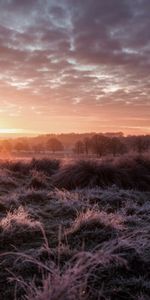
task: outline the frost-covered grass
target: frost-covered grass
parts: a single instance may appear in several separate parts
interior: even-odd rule
[[[73,189],[77,188],[92,187],[99,186],[103,188],[114,185],[118,186],[119,188],[130,189],[146,190],[150,190],[150,175],[149,177],[150,169],[150,159],[146,157],[133,156],[135,157],[125,157],[108,161],[104,160],[100,161],[88,161],[84,160],[72,163],[61,168],[52,176],[52,183],[59,188]]]
[[[82,300],[122,300],[126,299],[141,300],[150,299],[150,244],[149,240],[150,230],[150,189],[148,184],[150,179],[150,158],[142,157],[116,159],[108,162],[104,161],[87,161],[77,162],[72,165],[62,165],[56,161],[32,161],[27,163],[23,162],[1,162],[0,171],[0,299],[8,300],[73,300],[77,299]]]

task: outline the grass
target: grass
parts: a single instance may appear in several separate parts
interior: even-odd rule
[[[10,249],[15,246],[20,246],[20,244],[28,243],[28,242],[31,238],[31,241],[35,240],[38,236],[42,236],[41,230],[42,226],[42,225],[39,221],[33,220],[23,206],[19,206],[19,208],[15,210],[11,211],[8,212],[5,217],[2,218],[0,222],[0,249],[5,250]]]
[[[149,186],[150,174],[150,158],[145,156],[116,158],[108,161],[78,161],[69,165],[50,160],[25,162],[1,162],[0,171],[0,300],[73,300],[77,299],[82,300],[148,300],[150,296],[150,251],[149,235],[150,213],[150,190]]]
[[[65,166],[59,169],[52,177],[52,181],[53,185],[59,188],[72,189],[79,188],[92,187],[99,186],[103,188],[114,185],[117,185],[119,188],[144,190],[150,190],[150,159],[147,157],[132,156],[127,158],[125,157],[120,159],[116,159],[109,161],[104,160],[99,162],[100,161],[88,161],[84,160],[73,163]]]

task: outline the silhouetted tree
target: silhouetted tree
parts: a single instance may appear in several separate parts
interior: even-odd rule
[[[33,152],[34,151],[37,153],[41,152],[45,150],[45,148],[44,144],[40,143],[33,145],[32,150],[33,148]]]
[[[83,145],[85,154],[88,155],[91,148],[91,139],[87,137],[86,136],[83,140]]]
[[[101,134],[98,134],[94,135],[91,139],[91,146],[93,153],[94,153],[98,156],[101,157],[107,153],[109,149],[109,140],[111,140],[107,137]]]
[[[73,148],[74,153],[80,155],[78,154],[83,154],[84,152],[84,145],[82,141],[77,141],[74,146],[74,150]]]
[[[113,156],[116,156],[118,154],[122,154],[126,152],[126,148],[125,144],[121,141],[120,140],[118,137],[112,137],[111,139],[110,137],[109,144],[109,150],[111,154],[112,152]]]
[[[62,144],[58,139],[54,138],[50,138],[47,142],[46,147],[46,149],[52,151],[53,153],[57,151],[63,151],[64,148]]]
[[[147,151],[149,149],[150,145],[150,140],[149,136],[135,136],[133,140],[133,144],[134,150],[136,150],[140,155],[143,152]]]
[[[29,151],[30,149],[29,144],[25,141],[20,141],[22,142],[17,142],[14,147],[15,150],[20,151]]]

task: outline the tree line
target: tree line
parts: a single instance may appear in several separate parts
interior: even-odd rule
[[[114,156],[122,154],[124,154],[130,151],[134,151],[140,154],[144,152],[149,151],[150,147],[150,137],[149,135],[137,136],[119,137],[113,136],[115,137],[111,137],[101,134],[96,134],[89,138],[85,138],[76,142],[74,148],[74,153],[79,155],[80,154],[84,154],[89,155],[91,152],[91,154],[95,154],[97,157],[101,157],[108,154],[112,154]]]
[[[29,142],[28,139],[22,139],[18,141],[12,143],[12,141],[8,140],[1,141],[0,148],[1,151],[5,150],[9,152],[15,151],[20,152],[24,152],[24,151],[28,152],[31,151],[37,153],[41,152],[50,151],[54,153],[58,151],[63,151],[64,149],[64,147],[62,143],[56,138],[49,138],[47,142],[43,143],[42,142],[36,143]]]
[[[78,155],[82,155],[82,154],[87,156],[92,154],[98,157],[101,157],[108,154],[112,154],[114,156],[126,153],[130,151],[134,151],[140,153],[142,153],[150,150],[150,135],[130,136],[125,137],[121,134],[116,135],[110,134],[112,135],[104,134],[94,134],[92,135],[88,135],[80,139],[69,145],[64,143],[64,144],[56,137],[49,137],[45,139],[31,139],[25,138],[13,140],[9,139],[0,141],[0,151],[17,152],[27,152],[31,151],[37,153],[48,151],[53,152],[51,153],[69,151],[73,154]]]

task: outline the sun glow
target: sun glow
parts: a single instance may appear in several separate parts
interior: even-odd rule
[[[42,133],[37,131],[28,130],[17,128],[0,128],[0,136],[4,137],[3,136],[11,137],[16,136],[14,137],[19,136],[35,136]]]
[[[0,128],[0,134],[4,134],[17,133],[21,133],[24,131],[22,129],[8,128]]]

